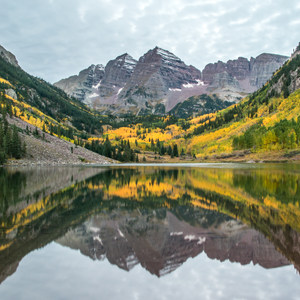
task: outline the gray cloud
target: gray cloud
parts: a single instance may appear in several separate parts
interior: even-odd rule
[[[232,0],[147,0],[143,1],[123,0],[51,0],[45,1],[31,0],[23,1],[19,0],[9,1],[1,0],[0,23],[1,44],[16,55],[21,65],[26,71],[52,82],[76,73],[93,63],[105,63],[126,51],[137,59],[147,51],[157,45],[173,52],[187,63],[202,69],[207,63],[222,60],[234,59],[239,56],[249,57],[258,55],[263,52],[268,52],[289,55],[299,41],[300,24],[299,20],[300,6],[297,0],[290,0],[288,3],[284,0],[271,1],[249,0],[236,1]]]

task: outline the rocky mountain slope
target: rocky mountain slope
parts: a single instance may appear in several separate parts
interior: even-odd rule
[[[109,97],[116,94],[120,94],[121,89],[123,88],[126,83],[131,77],[136,67],[137,61],[132,58],[129,54],[126,53],[120,56],[119,56],[114,60],[108,62],[105,68],[105,72],[103,80],[99,82],[98,91],[96,85],[96,93],[99,91],[100,96],[105,97]]]
[[[17,101],[21,101],[24,106],[29,105],[38,109],[42,113],[62,124],[68,125],[80,130],[90,131],[91,126],[100,129],[100,125],[94,113],[81,102],[75,98],[71,98],[62,90],[48,83],[42,79],[33,76],[24,71],[18,64],[13,54],[6,50],[0,50],[0,74],[1,82],[0,91],[3,92]]]
[[[101,130],[100,120],[97,115],[82,103],[74,98],[70,98],[61,90],[42,80],[27,73],[19,66],[15,57],[13,54],[1,47],[0,50],[0,125],[2,131],[3,125],[7,128],[6,124],[15,125],[19,135],[21,136],[21,143],[27,151],[21,151],[28,154],[20,160],[12,160],[13,157],[20,158],[20,155],[12,154],[9,150],[8,141],[0,143],[2,157],[1,164],[7,160],[7,164],[79,164],[92,162],[95,163],[107,163],[109,160],[80,146],[84,146],[82,139],[87,137],[86,132],[98,131]],[[98,82],[101,75],[99,66],[93,68],[95,77],[90,76],[90,81],[93,85],[93,80]],[[9,134],[4,138],[9,140]]]
[[[126,53],[109,62],[105,68],[103,78],[83,92],[82,85],[86,86],[88,76],[72,76],[54,84],[69,94],[74,96],[104,113],[123,114],[129,113],[134,114],[163,114],[170,111],[178,104],[193,96],[216,94],[219,99],[236,102],[246,95],[260,88],[288,58],[284,56],[264,53],[255,58],[248,59],[240,57],[235,60],[230,60],[226,63],[220,61],[216,63],[207,65],[202,72],[192,66],[188,66],[179,58],[169,51],[156,47],[150,50],[137,61]],[[215,106],[212,101],[211,106]],[[198,113],[202,113],[201,108]],[[214,110],[218,110],[217,106]]]
[[[0,57],[6,61],[7,62],[11,64],[16,67],[20,67],[16,58],[12,53],[8,51],[3,47],[0,44]]]
[[[91,94],[93,86],[97,85],[102,79],[104,75],[104,66],[99,64],[100,65],[92,65],[86,69],[83,70],[77,75],[72,76],[66,79],[63,79],[56,83],[56,85],[63,90],[69,95],[76,98],[81,101],[84,102],[87,97]]]
[[[199,96],[193,96],[184,101],[179,103],[173,108],[168,112],[178,118],[182,118],[186,119],[192,116],[196,116],[200,114],[209,114],[226,108],[227,107],[232,105],[232,102],[222,100],[215,94],[211,95],[203,94]]]
[[[288,58],[288,57],[279,55],[263,53],[255,58],[251,57],[250,62],[248,59],[241,57],[235,60],[230,60],[226,63],[219,61],[216,63],[206,65],[202,73],[202,78],[205,83],[209,85],[208,90],[217,94],[223,99],[226,99],[230,101],[236,101],[237,99],[255,91],[263,86],[278,68],[279,69]]]
[[[48,166],[77,165],[98,164],[103,165],[117,162],[113,160],[93,152],[80,146],[74,144],[69,141],[64,140],[34,128],[36,127],[15,117],[10,118],[8,117],[7,119],[9,123],[17,126],[24,133],[20,133],[22,141],[26,143],[26,155],[19,160],[11,159],[6,162],[6,166]],[[38,135],[35,135],[37,131]]]
[[[188,66],[176,56],[168,51],[156,47],[152,50],[148,51],[145,55],[140,58],[134,71],[131,77],[120,94],[119,101],[124,107],[124,104],[133,108],[138,107],[141,111],[141,113],[156,113],[159,109],[163,111],[168,105],[168,101],[171,93],[188,85],[198,85],[201,77],[201,72],[192,66]]]

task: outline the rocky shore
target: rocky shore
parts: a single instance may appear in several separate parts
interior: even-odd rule
[[[26,126],[30,134],[20,133],[23,142],[24,140],[26,144],[26,157],[17,160],[9,159],[6,164],[8,166],[37,166],[42,165],[46,166],[65,165],[77,165],[104,164],[118,163],[118,162],[109,158],[100,155],[82,147],[77,146],[72,143],[46,133],[45,133],[38,129],[38,137],[32,134],[36,129],[35,127],[17,118],[8,118],[9,124],[14,124],[18,127],[25,130]]]

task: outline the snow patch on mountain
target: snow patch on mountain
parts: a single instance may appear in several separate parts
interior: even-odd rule
[[[89,95],[88,94],[88,98],[94,98],[99,96],[97,93],[93,93]]]
[[[160,48],[156,48],[156,53],[162,57],[163,59],[168,60],[179,60],[180,62],[180,59],[176,56],[170,52],[166,50]]]
[[[101,81],[97,84],[92,86],[93,89],[98,89],[100,87],[101,83],[102,80],[99,80]]]
[[[119,95],[123,89],[123,87],[119,89],[117,93],[117,95]]]
[[[182,90],[178,88],[169,88],[169,91],[172,91],[177,92],[175,91],[181,92]]]
[[[198,79],[196,79],[197,84],[196,82],[196,84],[190,83],[183,84],[183,87],[186,88],[192,88],[196,86],[204,86],[205,84],[202,80]]]

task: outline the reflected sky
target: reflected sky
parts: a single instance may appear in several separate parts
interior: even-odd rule
[[[110,265],[108,261],[94,261],[76,251],[61,246],[53,242],[46,247],[31,253],[21,262],[16,275],[7,279],[1,286],[1,299],[85,299],[89,298],[104,299],[299,299],[300,291],[298,276],[292,266],[288,266],[269,270],[253,264],[242,266],[238,263],[222,262],[210,259],[204,254],[188,260],[184,265],[166,276],[158,278],[145,271],[141,266],[137,266],[128,273],[115,266]]]

